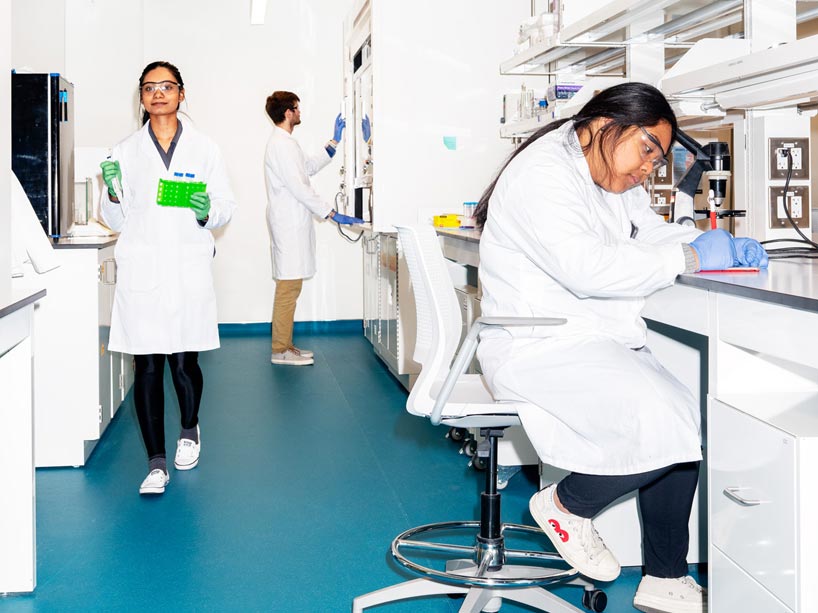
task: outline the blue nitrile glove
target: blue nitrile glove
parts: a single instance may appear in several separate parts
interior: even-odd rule
[[[197,220],[203,221],[208,217],[211,206],[210,197],[206,192],[199,192],[191,194],[189,202],[190,207],[195,213]]]
[[[345,127],[345,120],[339,112],[335,120],[333,140],[337,142],[341,140],[343,131]]]
[[[723,270],[732,267],[736,258],[736,249],[734,245],[733,238],[730,233],[722,229],[706,231],[689,244],[696,252],[699,262],[699,270]]]
[[[354,217],[341,214],[333,210],[333,213],[331,215],[331,219],[340,225],[346,224],[349,225],[360,224],[364,223],[364,220],[359,218]]]
[[[364,115],[366,116],[362,120],[362,133],[364,142],[369,143],[371,136],[371,126],[370,121],[368,115]]]
[[[117,181],[121,187],[122,181],[122,174],[118,161],[107,160],[100,163],[100,166],[102,170],[102,177],[108,189],[109,194],[113,197],[117,197],[115,187]]]
[[[756,240],[751,238],[734,238],[733,240],[736,252],[736,257],[734,262],[734,266],[767,268],[769,263],[769,258],[767,253],[763,246]]]

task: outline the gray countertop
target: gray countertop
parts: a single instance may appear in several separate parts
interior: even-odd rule
[[[4,303],[0,303],[0,319],[34,302],[43,298],[46,294],[46,289],[13,292],[9,301]]]
[[[97,237],[91,236],[87,237],[63,237],[52,241],[52,244],[55,249],[86,249],[90,248],[95,249],[101,249],[116,243],[118,236],[101,236]]]
[[[721,273],[701,273],[682,275],[677,279],[679,284],[702,288],[712,291],[765,301],[803,310],[818,311],[818,260],[800,259],[772,260],[768,269],[757,272]]]
[[[802,259],[772,260],[768,269],[757,272],[703,273],[680,275],[677,282],[682,285],[696,287],[715,292],[729,294],[763,301],[803,310],[818,312],[818,260]],[[461,240],[470,243],[479,243],[481,232],[475,229],[436,228],[437,234],[448,240]],[[470,245],[476,256],[475,245]],[[475,265],[473,261],[469,261],[465,264]]]
[[[481,234],[481,231],[474,228],[463,229],[457,228],[436,228],[437,234],[443,236],[450,237],[471,242],[479,243]]]

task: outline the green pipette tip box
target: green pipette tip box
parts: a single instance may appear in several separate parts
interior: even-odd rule
[[[201,192],[206,192],[207,183],[199,182],[175,181],[171,180],[159,179],[157,198],[157,203],[162,206],[181,207],[190,208],[190,202],[189,204],[191,194]]]

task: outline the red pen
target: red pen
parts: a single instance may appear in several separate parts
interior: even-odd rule
[[[705,274],[728,273],[756,273],[760,271],[759,267],[733,267],[725,269],[707,270],[703,270],[697,271],[697,274]]]

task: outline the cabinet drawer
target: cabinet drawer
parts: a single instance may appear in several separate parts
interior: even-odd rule
[[[711,543],[739,565],[745,571],[791,608],[795,609],[796,595],[796,503],[795,498],[796,442],[790,435],[716,400],[712,400],[709,424],[709,458],[711,521],[710,528]]]
[[[756,300],[723,294],[718,294],[717,299],[718,303],[719,339],[734,345],[818,369],[818,355],[810,342],[794,342],[793,339],[801,339],[818,328],[818,314],[798,309]]]
[[[708,591],[708,613],[792,613],[792,610],[788,608],[738,567],[715,547],[711,547],[709,560],[710,576],[710,585]]]

